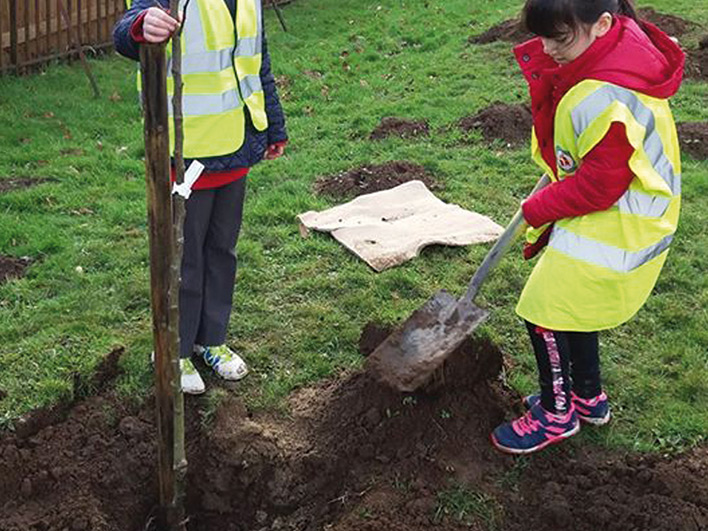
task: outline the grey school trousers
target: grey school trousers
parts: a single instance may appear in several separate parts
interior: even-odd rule
[[[193,191],[186,203],[186,214],[184,226],[184,241],[179,300],[180,322],[180,356],[186,358],[191,355],[195,344],[215,346],[225,342],[232,307],[237,261],[235,249],[241,225],[247,176],[220,188]]]

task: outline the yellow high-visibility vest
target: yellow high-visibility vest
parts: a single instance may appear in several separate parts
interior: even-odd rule
[[[593,80],[585,80],[574,86],[561,100],[556,111],[554,137],[557,159],[556,181],[574,173],[584,156],[603,139],[613,122],[625,124],[628,139],[634,150],[628,163],[635,176],[625,194],[609,209],[577,217],[562,219],[555,223],[547,247],[533,271],[520,297],[516,312],[529,322],[552,330],[571,331],[594,331],[615,327],[630,319],[644,304],[656,282],[676,230],[680,211],[681,169],[679,145],[674,121],[667,100],[653,97],[609,83]],[[535,133],[532,138],[533,159],[550,175],[554,174],[542,158]],[[539,228],[528,233],[529,242],[538,236]]]
[[[185,12],[181,37],[183,96],[184,158],[193,158],[219,156],[236,152],[243,144],[245,136],[245,106],[255,127],[259,132],[268,128],[264,94],[260,76],[262,59],[263,26],[261,0],[237,0],[235,22],[224,0],[180,0],[180,12]],[[174,151],[174,130],[172,102],[174,87],[171,71],[171,44],[166,45],[168,76],[167,80],[170,139],[170,152]]]

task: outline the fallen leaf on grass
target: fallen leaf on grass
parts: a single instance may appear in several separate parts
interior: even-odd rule
[[[133,237],[142,236],[144,231],[141,230],[137,228],[132,228],[123,232],[123,236],[126,237]]]
[[[275,79],[276,85],[279,90],[283,90],[288,88],[292,85],[290,78],[286,75],[279,75],[275,77]]]
[[[90,215],[95,213],[94,211],[89,208],[84,207],[80,207],[82,208],[71,210],[72,215],[80,215],[78,216],[85,215]]]
[[[307,70],[303,73],[308,77],[309,77],[313,79],[320,79],[324,76],[321,72],[314,70]]]

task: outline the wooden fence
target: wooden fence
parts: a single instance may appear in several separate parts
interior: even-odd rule
[[[115,23],[125,10],[125,0],[0,0],[0,74],[12,72],[23,73],[54,59],[65,58],[71,59],[78,56],[77,41],[85,49],[101,50],[112,46],[112,30]],[[275,4],[280,5],[289,4],[293,0],[263,0],[264,7],[269,8]],[[62,4],[65,11],[72,27],[68,27],[61,9]]]
[[[86,49],[87,47],[99,50],[112,46],[112,27],[125,8],[125,0],[0,0],[0,74],[11,72],[24,72],[54,59],[76,57],[78,53],[75,45],[77,41]],[[66,20],[61,9],[62,4],[66,12]],[[70,28],[66,22],[67,18],[70,22]]]

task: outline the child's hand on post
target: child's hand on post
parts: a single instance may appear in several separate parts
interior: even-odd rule
[[[167,41],[171,36],[180,26],[180,22],[171,17],[162,7],[152,7],[148,9],[143,22],[143,34],[146,41],[152,43],[158,44]]]

